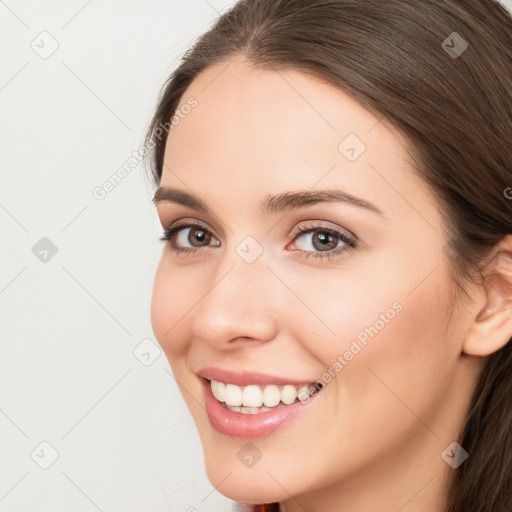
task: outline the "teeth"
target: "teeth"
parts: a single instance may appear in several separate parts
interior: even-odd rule
[[[226,406],[226,408],[232,411],[241,413],[246,414],[256,414],[262,412],[270,411],[272,409],[271,408],[263,406],[258,408],[252,407],[236,407]]]
[[[242,395],[242,402],[243,406],[252,407],[258,408],[262,406],[263,402],[263,398],[262,393],[259,387],[255,385],[246,386],[243,390]]]
[[[263,396],[263,402],[266,407],[274,407],[278,405],[281,399],[279,388],[275,385],[267,385],[264,389],[262,396]]]
[[[212,392],[216,399],[220,401],[224,401],[225,393],[225,385],[223,382],[217,381],[211,381],[211,386]]]
[[[225,384],[224,399],[225,403],[229,406],[242,406],[242,390],[239,386],[231,384]]]
[[[297,395],[297,390],[295,386],[293,385],[285,385],[281,391],[281,401],[285,404],[289,404],[293,403],[296,399]]]
[[[220,402],[225,402],[226,406],[231,410],[248,414],[255,414],[259,412],[263,412],[279,405],[281,402],[286,405],[293,404],[296,400],[303,401],[310,397],[310,389],[314,395],[317,391],[314,384],[308,384],[302,385],[298,388],[294,385],[288,384],[283,386],[271,385],[262,386],[256,385],[250,385],[242,387],[232,384],[228,384],[218,381],[212,380],[210,384],[214,397]]]
[[[297,396],[300,401],[303,401],[310,397],[308,390],[311,387],[308,385],[302,385],[297,391]]]

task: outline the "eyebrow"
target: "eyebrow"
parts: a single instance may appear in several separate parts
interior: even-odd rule
[[[324,189],[326,190],[308,191],[295,191],[274,195],[267,195],[260,204],[260,210],[264,215],[268,215],[310,206],[321,203],[343,203],[362,208],[377,214],[384,218],[386,217],[377,206],[370,202],[341,190],[335,189]],[[208,214],[212,213],[206,204],[201,200],[195,196],[181,190],[159,186],[152,201],[156,204],[163,202],[169,202],[179,204]]]

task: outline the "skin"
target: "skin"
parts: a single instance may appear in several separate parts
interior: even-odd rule
[[[393,127],[378,119],[339,89],[296,71],[261,70],[239,57],[208,68],[196,78],[181,99],[181,106],[194,96],[199,105],[170,131],[161,185],[192,193],[207,203],[213,215],[169,202],[156,203],[160,222],[165,228],[181,220],[200,221],[213,236],[197,254],[178,255],[167,241],[155,276],[151,312],[152,324],[199,431],[209,480],[219,491],[234,500],[251,503],[278,502],[288,511],[342,511],[439,511],[443,501],[443,481],[453,470],[440,455],[456,439],[485,357],[502,346],[512,335],[511,315],[476,321],[488,307],[502,304],[484,286],[468,285],[473,303],[457,302],[444,247],[446,240],[438,202],[413,169],[405,141]],[[371,326],[397,302],[402,308],[344,367],[306,407],[302,415],[263,438],[251,439],[263,456],[251,469],[243,465],[236,455],[248,440],[219,434],[209,425],[197,371],[208,365],[280,375],[312,382],[322,377],[366,327]],[[343,190],[375,204],[385,216],[345,203],[322,203],[287,212],[263,215],[257,207],[267,194],[324,188]],[[328,259],[305,258],[305,252],[321,253],[323,247],[309,234],[290,236],[296,226],[333,228],[356,237],[359,246]],[[357,134],[367,149],[352,163],[337,148],[348,134]],[[264,249],[260,257],[249,265],[235,249],[249,235]],[[181,247],[192,247],[185,227],[180,238]],[[501,335],[489,342],[489,331]]]

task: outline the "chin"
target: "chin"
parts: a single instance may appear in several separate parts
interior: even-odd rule
[[[304,479],[300,477],[301,471],[297,471],[297,464],[292,463],[282,451],[276,452],[271,452],[262,447],[263,456],[251,467],[244,465],[239,458],[240,447],[253,442],[261,446],[259,440],[243,439],[237,439],[234,447],[221,446],[218,439],[203,444],[206,473],[210,482],[221,494],[234,501],[251,504],[259,504],[279,502],[289,499],[290,495],[300,494],[300,487],[305,484]],[[312,475],[308,475],[309,484]]]
[[[206,467],[207,476],[210,482],[221,494],[234,501],[251,504],[273,503],[285,500],[290,495],[282,489],[287,487],[285,481],[282,487],[277,484],[275,480],[263,469],[255,473],[256,469],[240,470],[236,468],[229,469],[224,472],[218,471],[218,466],[211,468],[207,462]]]

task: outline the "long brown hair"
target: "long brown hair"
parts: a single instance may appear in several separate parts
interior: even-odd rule
[[[157,109],[149,127],[146,140],[153,180],[160,184],[167,133],[160,128],[172,118],[186,89],[200,72],[214,64],[242,54],[255,66],[267,69],[295,69],[335,85],[353,97],[369,110],[386,119],[409,140],[418,174],[432,187],[440,201],[447,231],[446,253],[458,293],[463,296],[466,279],[482,279],[483,263],[493,247],[506,235],[512,233],[512,201],[504,192],[512,187],[512,18],[498,2],[490,0],[432,0],[427,2],[407,0],[241,0],[215,23],[186,54],[163,88]],[[512,508],[512,348],[511,342],[489,357],[479,378],[458,442],[469,454],[468,459],[452,473],[446,482],[447,512],[510,512]]]

